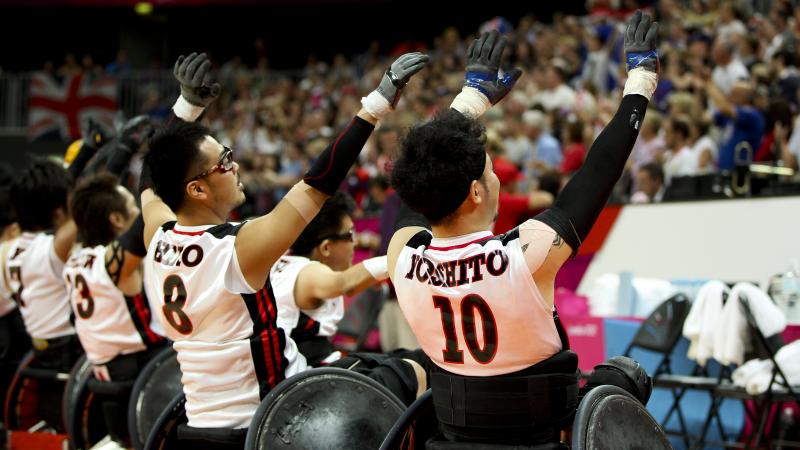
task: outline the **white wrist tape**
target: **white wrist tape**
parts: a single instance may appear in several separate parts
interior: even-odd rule
[[[386,256],[381,256],[364,260],[362,263],[365,269],[378,281],[382,281],[388,278],[388,260]]]
[[[179,96],[172,109],[177,117],[188,122],[193,122],[201,115],[204,110],[204,107],[194,105],[186,100],[183,96]]]
[[[456,96],[451,105],[451,108],[458,111],[466,116],[476,119],[482,116],[492,105],[488,98],[478,90],[474,88],[465,86],[460,93]]]
[[[638,94],[643,96],[650,100],[657,87],[658,79],[658,75],[655,73],[640,67],[637,67],[630,71],[624,87],[623,96],[631,94]]]
[[[284,197],[287,202],[298,211],[298,212],[307,224],[311,222],[320,210],[322,205],[317,203],[309,193],[313,188],[301,181],[293,186],[291,190]]]
[[[376,91],[372,91],[367,97],[361,97],[361,104],[367,112],[378,120],[382,120],[386,115],[392,111],[391,105],[385,97]]]

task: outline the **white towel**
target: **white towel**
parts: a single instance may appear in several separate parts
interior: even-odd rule
[[[773,363],[769,360],[765,359],[763,360],[751,360],[744,364],[733,372],[732,377],[734,384],[744,387],[749,394],[754,395],[765,393],[772,378]],[[796,386],[800,385],[800,341],[796,341],[781,348],[776,354],[775,358],[778,364],[792,386]],[[778,375],[775,382],[783,381]]]
[[[696,361],[700,366],[704,366],[713,353],[713,335],[716,328],[716,321],[720,317],[723,306],[722,295],[730,290],[722,281],[713,280],[704,284],[698,292],[683,326],[683,334],[690,342],[687,358]]]
[[[743,362],[748,333],[747,322],[739,303],[739,295],[745,295],[749,301],[749,306],[758,326],[766,338],[781,332],[786,328],[786,319],[783,313],[772,301],[767,294],[757,287],[749,283],[737,283],[730,292],[729,297],[715,325],[714,336],[713,357],[722,365],[736,364],[740,366]]]

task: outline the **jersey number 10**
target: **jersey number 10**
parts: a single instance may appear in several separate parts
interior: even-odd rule
[[[496,354],[498,341],[496,323],[490,308],[483,298],[476,294],[469,294],[460,301],[461,323],[465,342],[470,353],[477,362],[484,364],[491,362]],[[440,309],[443,328],[446,340],[446,347],[443,351],[443,358],[445,362],[463,364],[463,351],[459,349],[459,343],[454,316],[454,312],[449,298],[441,296],[433,296],[434,307]],[[479,344],[476,329],[476,321],[479,317],[483,332],[483,345]]]

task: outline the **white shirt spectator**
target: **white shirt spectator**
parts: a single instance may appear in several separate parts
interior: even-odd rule
[[[554,89],[550,90],[543,90],[536,94],[533,99],[533,104],[541,104],[547,112],[557,110],[572,110],[574,107],[576,95],[575,90],[563,83]]]
[[[717,87],[725,94],[729,94],[732,87],[735,82],[740,80],[749,79],[750,77],[749,71],[738,57],[734,57],[727,65],[723,66],[719,65],[715,67],[712,73],[712,80]]]
[[[665,180],[668,184],[672,177],[694,175],[698,174],[698,159],[697,155],[690,146],[685,146],[674,154],[670,151],[666,152],[665,159],[664,170]]]

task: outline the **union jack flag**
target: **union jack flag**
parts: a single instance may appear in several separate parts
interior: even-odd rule
[[[71,75],[65,77],[60,81],[48,73],[39,72],[32,75],[30,92],[28,137],[32,140],[47,134],[57,133],[65,140],[77,139],[81,137],[81,126],[89,117],[109,125],[113,122],[113,115],[117,109],[117,81],[112,77],[91,78],[83,75]]]

